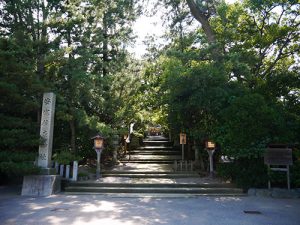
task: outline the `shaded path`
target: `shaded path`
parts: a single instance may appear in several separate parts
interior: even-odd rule
[[[0,200],[0,224],[42,225],[60,224],[77,225],[82,224],[121,225],[148,225],[152,224],[181,225],[244,225],[296,225],[300,224],[300,199],[279,199],[248,197],[208,197],[186,198],[170,198],[166,199],[156,198],[111,198],[99,195],[84,195],[78,196],[56,195],[49,197],[32,198],[19,196],[10,199]],[[245,214],[243,210],[257,210],[263,213],[257,215]]]

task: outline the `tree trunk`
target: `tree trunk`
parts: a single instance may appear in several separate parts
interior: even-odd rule
[[[209,23],[209,17],[205,15],[201,9],[199,8],[194,0],[187,0],[187,3],[190,9],[191,13],[196,20],[201,23],[202,27],[203,30],[207,37],[209,43],[212,44],[216,42],[215,34]]]
[[[75,120],[73,119],[69,121],[71,133],[71,137],[70,141],[71,147],[71,151],[75,154],[77,153],[76,144],[76,133]]]
[[[109,61],[108,54],[108,32],[107,25],[108,27],[107,22],[107,16],[105,12],[103,19],[103,36],[104,40],[103,41],[103,76],[106,76],[108,74],[108,70],[107,69]]]
[[[199,155],[199,162],[201,171],[204,171],[205,169],[205,167],[203,157],[201,153]]]

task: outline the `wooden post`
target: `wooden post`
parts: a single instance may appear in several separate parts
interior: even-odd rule
[[[271,189],[271,182],[269,177],[268,180],[268,189]],[[270,176],[270,170],[271,172],[270,168],[270,165],[268,165],[268,176]]]
[[[177,160],[175,160],[174,163],[174,170],[177,171]]]
[[[289,165],[287,165],[287,182],[288,190],[290,190],[290,176]]]

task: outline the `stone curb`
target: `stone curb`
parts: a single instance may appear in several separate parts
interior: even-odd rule
[[[250,188],[248,191],[248,196],[266,197],[277,198],[300,198],[300,190],[299,188],[295,189],[291,189],[291,190],[279,188],[266,189],[262,189]]]

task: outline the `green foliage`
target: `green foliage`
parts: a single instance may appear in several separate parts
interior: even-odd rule
[[[14,162],[19,163],[17,162],[32,161],[32,162],[36,159],[34,158],[38,155],[35,153],[30,152],[26,152],[18,151],[19,152],[13,151],[0,151],[0,162],[11,161],[9,162]]]
[[[285,139],[285,129],[286,125],[281,116],[274,108],[269,106],[261,95],[249,93],[239,97],[232,98],[230,101],[230,105],[222,111],[221,122],[219,129],[219,133],[216,138],[223,148],[225,154],[237,157],[258,156],[263,153],[262,149],[264,149],[269,142],[277,142]]]
[[[60,164],[67,165],[73,162],[74,161],[79,161],[81,158],[77,156],[76,156],[69,151],[65,150],[63,151],[58,152],[60,153],[55,153],[53,156],[54,160]]]
[[[7,179],[14,179],[17,177],[21,177],[25,175],[28,175],[39,174],[40,169],[32,164],[32,162],[18,162],[20,163],[12,162],[4,162],[0,163],[0,172],[1,176],[3,176]]]
[[[149,67],[151,72],[155,74],[161,86],[155,88],[165,95],[159,104],[166,104],[165,110],[170,128],[176,137],[180,131],[186,132],[192,141],[195,140],[198,145],[208,138],[217,142],[221,148],[221,153],[235,158],[235,162],[231,164],[221,164],[218,171],[220,175],[232,179],[242,187],[247,188],[252,186],[261,187],[267,185],[267,171],[261,159],[264,150],[269,143],[299,143],[300,124],[299,115],[299,68],[298,64],[299,54],[299,4],[294,1],[246,1],[229,5],[224,2],[218,2],[210,3],[208,12],[204,12],[203,3],[195,2],[198,7],[193,14],[197,11],[199,18],[203,12],[208,19],[208,24],[202,24],[203,29],[188,33],[188,26],[186,22],[190,15],[185,13],[186,7],[177,1],[167,1],[168,7],[174,11],[171,15],[173,26],[170,28],[179,31],[171,36],[171,43],[163,51],[155,64]],[[209,28],[212,32],[209,37],[215,39],[212,44],[207,42]]]
[[[299,188],[300,186],[300,154],[299,145],[298,148],[297,148],[293,150],[294,162],[292,167],[291,168],[291,181],[294,186]]]
[[[240,158],[232,163],[228,163],[218,164],[217,169],[218,175],[226,179],[230,179],[234,182],[240,187],[247,189],[251,187],[255,187],[259,188],[266,187],[268,182],[268,176],[267,167],[265,166],[262,158],[251,158]]]
[[[109,149],[112,134],[127,127],[138,110],[131,106],[135,104],[134,97],[138,89],[139,77],[138,71],[139,63],[130,58],[129,54],[124,47],[133,41],[131,24],[139,13],[139,6],[135,5],[136,1],[125,1],[121,0],[107,1],[97,1],[91,0],[84,3],[80,1],[50,1],[46,3],[42,1],[22,1],[18,0],[14,2],[4,0],[0,8],[1,19],[0,30],[0,93],[1,97],[0,106],[0,149],[16,149],[21,150],[38,149],[41,102],[43,92],[52,91],[57,95],[56,105],[53,148],[55,153],[56,149],[70,149],[74,155],[89,156],[93,153],[90,138],[100,131],[107,139],[107,144]]]
[[[33,69],[30,64],[32,56],[30,50],[31,45],[22,45],[25,43],[19,43],[15,40],[11,40],[1,37],[0,38],[0,93],[1,97],[0,104],[0,150],[17,149],[28,149],[32,147],[37,147],[39,143],[39,136],[36,131],[37,127],[35,121],[35,111],[37,108],[37,103],[35,93],[36,90],[40,90],[39,83],[35,78],[33,73]],[[24,60],[28,59],[28,64],[24,64]]]
[[[34,174],[38,174],[40,170],[39,168],[34,165],[34,161],[36,156],[36,154],[28,152],[18,152],[4,151],[0,151],[0,177],[1,183],[4,182],[13,181],[17,180],[23,176],[25,175]]]
[[[140,137],[141,139],[140,135],[136,135],[134,132],[131,136],[130,145],[129,145],[131,150],[133,150],[140,146]]]

